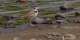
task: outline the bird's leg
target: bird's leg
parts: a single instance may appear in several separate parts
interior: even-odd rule
[[[31,26],[34,26],[31,21],[30,19],[30,22]]]

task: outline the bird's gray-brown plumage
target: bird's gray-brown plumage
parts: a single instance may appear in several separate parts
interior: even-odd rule
[[[22,18],[26,17],[27,18],[35,16],[35,14],[34,10],[31,10],[30,12],[22,16]]]

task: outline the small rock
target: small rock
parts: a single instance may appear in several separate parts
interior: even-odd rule
[[[76,17],[80,16],[80,10],[77,10],[75,14]]]
[[[50,32],[46,34],[52,35],[54,33]]]
[[[1,27],[0,30],[2,29]]]
[[[51,39],[53,37],[49,36],[48,35],[47,39]]]
[[[80,34],[77,34],[77,37],[80,38]]]
[[[42,29],[42,27],[37,27],[40,29]]]
[[[55,32],[54,34],[53,32],[52,36],[56,36]]]
[[[56,36],[61,36],[61,34],[56,34]]]
[[[20,40],[22,39],[18,37],[14,37],[13,40]]]
[[[77,39],[75,35],[69,34],[64,34],[66,35],[62,36],[62,40],[76,40]]]
[[[51,28],[57,28],[57,25],[53,25],[55,26],[51,26]]]
[[[61,36],[61,34],[57,33],[53,33],[52,36]]]
[[[37,40],[35,38],[31,38],[31,40]]]
[[[61,38],[57,38],[57,40],[63,40]]]
[[[44,34],[43,35],[44,37],[48,37],[48,35]]]

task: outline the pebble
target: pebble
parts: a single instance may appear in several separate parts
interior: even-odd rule
[[[61,34],[53,32],[49,32],[48,34],[54,36],[61,36]]]
[[[53,33],[54,32],[49,32],[46,34],[52,35]]]
[[[43,35],[44,37],[48,37],[48,35],[44,34]]]
[[[57,25],[53,25],[53,26],[50,27],[52,28],[57,28]]]
[[[80,34],[77,34],[77,37],[80,38]]]
[[[20,40],[22,39],[18,37],[14,37],[13,40]]]
[[[48,35],[47,39],[51,39],[53,37],[49,36]]]
[[[31,38],[31,40],[37,40],[35,38]]]

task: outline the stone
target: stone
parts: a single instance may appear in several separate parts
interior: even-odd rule
[[[80,16],[80,10],[77,10],[75,13],[76,18],[77,17]]]
[[[50,33],[46,33],[53,36],[61,36],[61,34],[53,32],[48,32]]]
[[[62,36],[62,40],[76,40],[77,39],[75,35],[71,34],[64,34],[66,35]]]
[[[37,17],[36,18],[32,18],[32,20],[31,20],[33,24],[52,24],[52,20],[49,18],[44,18],[46,19]]]
[[[65,21],[61,20],[55,20],[55,22],[63,23]]]
[[[44,19],[43,24],[52,24],[52,19],[47,17],[42,18]]]
[[[49,36],[45,34],[41,35],[46,38]]]
[[[17,18],[19,16],[17,14],[13,14],[10,16]]]
[[[54,21],[52,21],[52,24],[56,24],[56,22]]]
[[[77,37],[80,38],[80,34],[77,34]]]
[[[31,18],[31,21],[36,23],[39,24],[43,23],[44,19],[42,18],[34,17],[36,18]],[[34,23],[33,22],[33,24],[34,24]]]
[[[56,40],[63,40],[60,38],[56,38]]]
[[[37,27],[42,30],[44,28],[41,27]]]
[[[72,5],[68,2],[63,2],[62,6],[66,8],[70,8],[71,6]]]
[[[46,34],[52,35],[53,33],[54,32],[49,32]]]
[[[72,11],[73,9],[72,5],[68,2],[63,2],[62,7],[61,5],[60,10],[67,10]]]
[[[11,40],[21,40],[21,38],[17,37],[15,37]]]
[[[0,22],[0,25],[3,25],[3,22]]]
[[[11,18],[11,16],[5,15],[3,15],[3,18],[7,19],[5,20],[10,20]]]
[[[48,36],[47,39],[51,39],[52,37],[53,36]]]
[[[56,34],[56,36],[61,36],[61,34]]]
[[[57,20],[61,20],[65,18],[65,15],[58,13],[53,17]]]
[[[80,20],[77,20],[77,23],[80,23]]]
[[[55,33],[53,33],[52,36],[61,36],[61,34]]]
[[[53,26],[50,27],[52,28],[57,28],[57,25],[53,25]]]
[[[36,21],[38,23],[43,23],[44,19],[40,18],[37,18]]]
[[[37,40],[35,38],[31,38],[31,40]]]

